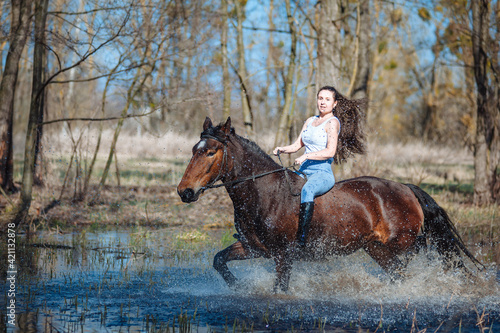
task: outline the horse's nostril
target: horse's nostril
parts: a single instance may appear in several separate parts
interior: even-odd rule
[[[189,189],[185,189],[182,193],[180,193],[181,198],[183,202],[188,202],[192,200],[194,196],[195,193],[193,189],[187,188]]]

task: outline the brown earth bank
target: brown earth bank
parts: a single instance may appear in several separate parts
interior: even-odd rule
[[[224,189],[214,189],[202,194],[197,202],[189,204],[182,203],[178,195],[175,186],[170,185],[152,186],[105,186],[96,201],[96,186],[90,189],[89,194],[85,200],[76,200],[68,196],[59,201],[54,198],[53,193],[60,193],[60,188],[42,189],[37,190],[30,208],[30,219],[20,228],[41,229],[51,229],[58,228],[60,231],[90,227],[96,229],[114,227],[147,226],[175,227],[182,226],[190,227],[219,228],[231,226],[233,211],[231,202]],[[5,197],[0,197],[0,209],[4,212],[8,212],[11,206]],[[12,202],[17,201],[18,193],[9,197]]]

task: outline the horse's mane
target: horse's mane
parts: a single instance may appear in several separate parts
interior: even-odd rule
[[[273,164],[273,166],[277,164],[267,153],[263,151],[261,147],[255,142],[236,134],[235,130],[232,126],[230,130],[230,134],[228,137],[221,129],[225,124],[221,123],[214,127],[210,127],[205,130],[201,133],[201,136],[208,135],[217,138],[220,142],[227,143],[228,139],[229,141],[233,138],[236,138],[248,151],[264,159],[264,160]]]
[[[264,152],[260,146],[253,141],[238,135],[233,132],[233,127],[232,129],[232,134],[246,147],[251,151],[267,160],[268,160],[274,163],[272,164],[276,164],[276,163],[268,154]]]

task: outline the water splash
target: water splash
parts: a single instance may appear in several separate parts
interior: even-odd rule
[[[372,331],[411,331],[412,327],[434,331],[439,327],[445,331],[477,332],[479,322],[485,327],[500,328],[500,283],[498,270],[493,266],[472,280],[454,271],[444,272],[435,254],[419,255],[409,262],[405,280],[393,283],[374,261],[362,251],[348,257],[336,257],[320,263],[294,262],[289,292],[285,294],[274,294],[275,269],[273,260],[259,259],[231,262],[228,267],[239,279],[239,289],[230,289],[211,266],[214,254],[219,250],[215,244],[192,252],[174,251],[165,242],[164,237],[137,237],[137,233],[126,231],[85,235],[42,235],[38,241],[69,245],[72,249],[50,248],[29,248],[29,254],[36,259],[36,274],[20,282],[20,314],[27,318],[36,313],[36,325],[42,331],[46,320],[50,320],[53,327],[66,330],[72,325],[82,325],[91,330],[117,330],[144,331],[161,323],[171,325],[181,312],[191,319],[198,328],[208,326],[220,330],[236,325],[241,328],[252,327],[256,330],[320,329],[326,331],[341,328],[347,331],[367,330]]]

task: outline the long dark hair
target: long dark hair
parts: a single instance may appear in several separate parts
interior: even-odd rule
[[[364,116],[364,112],[367,108],[368,102],[367,98],[352,100],[350,100],[341,94],[332,86],[323,86],[318,92],[318,93],[324,90],[331,91],[337,103],[332,113],[340,120],[341,128],[338,139],[337,150],[334,159],[334,164],[340,164],[344,162],[350,157],[355,154],[364,154],[366,151],[365,136],[363,128]]]

